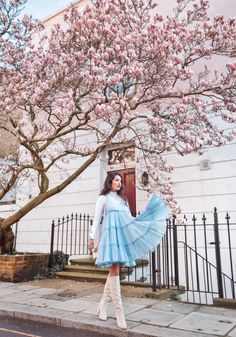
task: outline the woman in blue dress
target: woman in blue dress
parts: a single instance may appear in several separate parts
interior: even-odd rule
[[[131,267],[135,265],[135,260],[139,258],[145,259],[150,251],[153,251],[160,242],[166,231],[166,219],[168,216],[168,210],[163,200],[155,194],[152,194],[144,211],[136,218],[131,215],[124,189],[121,175],[111,171],[107,176],[102,190],[96,204],[94,221],[90,232],[88,245],[94,256],[96,265],[109,268],[109,273],[104,288],[103,294],[98,309],[99,318],[102,320],[107,320],[107,304],[111,298],[115,306],[116,317],[118,328],[127,329],[127,325],[125,320],[122,303],[120,289],[120,280],[119,273],[121,264],[125,266]]]

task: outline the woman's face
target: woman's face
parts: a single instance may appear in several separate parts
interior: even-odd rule
[[[120,176],[118,175],[117,175],[113,178],[111,188],[111,191],[115,192],[121,189],[122,184],[122,180]]]

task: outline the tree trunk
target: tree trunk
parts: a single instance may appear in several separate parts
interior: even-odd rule
[[[97,155],[103,151],[110,140],[118,132],[117,125],[113,131],[108,138],[106,144],[104,141],[104,144],[99,146],[87,160],[72,174],[60,184],[55,187],[40,194],[7,218],[0,218],[0,254],[11,253],[13,249],[14,241],[14,234],[11,228],[11,226],[20,220],[25,215],[44,201],[56,194],[60,193],[63,190],[73,181],[78,177],[79,177],[82,172],[94,162],[97,157]],[[120,120],[118,120],[117,124],[119,127]]]
[[[13,249],[14,241],[14,237],[15,237],[13,232],[11,228],[10,227],[6,229],[0,228],[0,254],[8,254],[12,253]]]
[[[4,231],[11,227],[14,223],[18,222],[21,218],[44,201],[54,195],[59,193],[64,189],[82,173],[96,158],[98,153],[102,151],[105,147],[106,146],[100,146],[100,148],[91,155],[89,159],[83,164],[72,174],[65,180],[59,185],[45,192],[38,195],[33,199],[14,213],[7,218],[0,218],[0,229]]]

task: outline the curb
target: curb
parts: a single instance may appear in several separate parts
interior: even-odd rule
[[[98,321],[93,324],[88,320],[88,316],[80,313],[80,320],[78,320],[78,316],[75,315],[74,319],[59,317],[49,316],[51,315],[44,316],[40,314],[26,312],[14,310],[15,309],[10,310],[0,309],[0,317],[2,316],[43,323],[54,325],[65,328],[70,328],[77,329],[81,331],[86,331],[98,333],[102,334],[106,337],[114,336],[123,337],[171,337],[219,337],[214,335],[176,329],[165,327],[156,326],[148,324],[146,326],[143,322],[135,323],[127,320],[129,325],[129,322],[134,324],[133,328],[140,329],[140,332],[136,330],[132,332],[132,329],[124,330],[116,327],[115,319],[110,318],[104,325],[104,321]],[[68,312],[55,310],[55,314],[62,315],[68,315]],[[69,315],[73,317],[73,314]],[[145,329],[148,332],[144,332]]]
[[[0,317],[2,316],[20,319],[28,321],[29,320],[34,322],[38,322],[57,326],[67,328],[71,328],[80,330],[85,331],[96,332],[102,334],[106,337],[106,335],[110,336],[129,337],[136,337],[134,336],[143,337],[150,337],[150,334],[142,334],[135,332],[120,329],[116,327],[111,326],[109,327],[101,325],[104,324],[102,321],[100,326],[99,324],[93,324],[88,322],[71,320],[66,318],[58,318],[51,316],[43,316],[38,314],[9,310],[0,309]],[[115,322],[115,320],[111,318],[112,321]]]

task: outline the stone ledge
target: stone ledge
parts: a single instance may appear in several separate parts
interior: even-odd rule
[[[214,298],[213,301],[213,305],[219,307],[223,307],[232,309],[236,309],[236,299],[226,299],[218,298]]]

